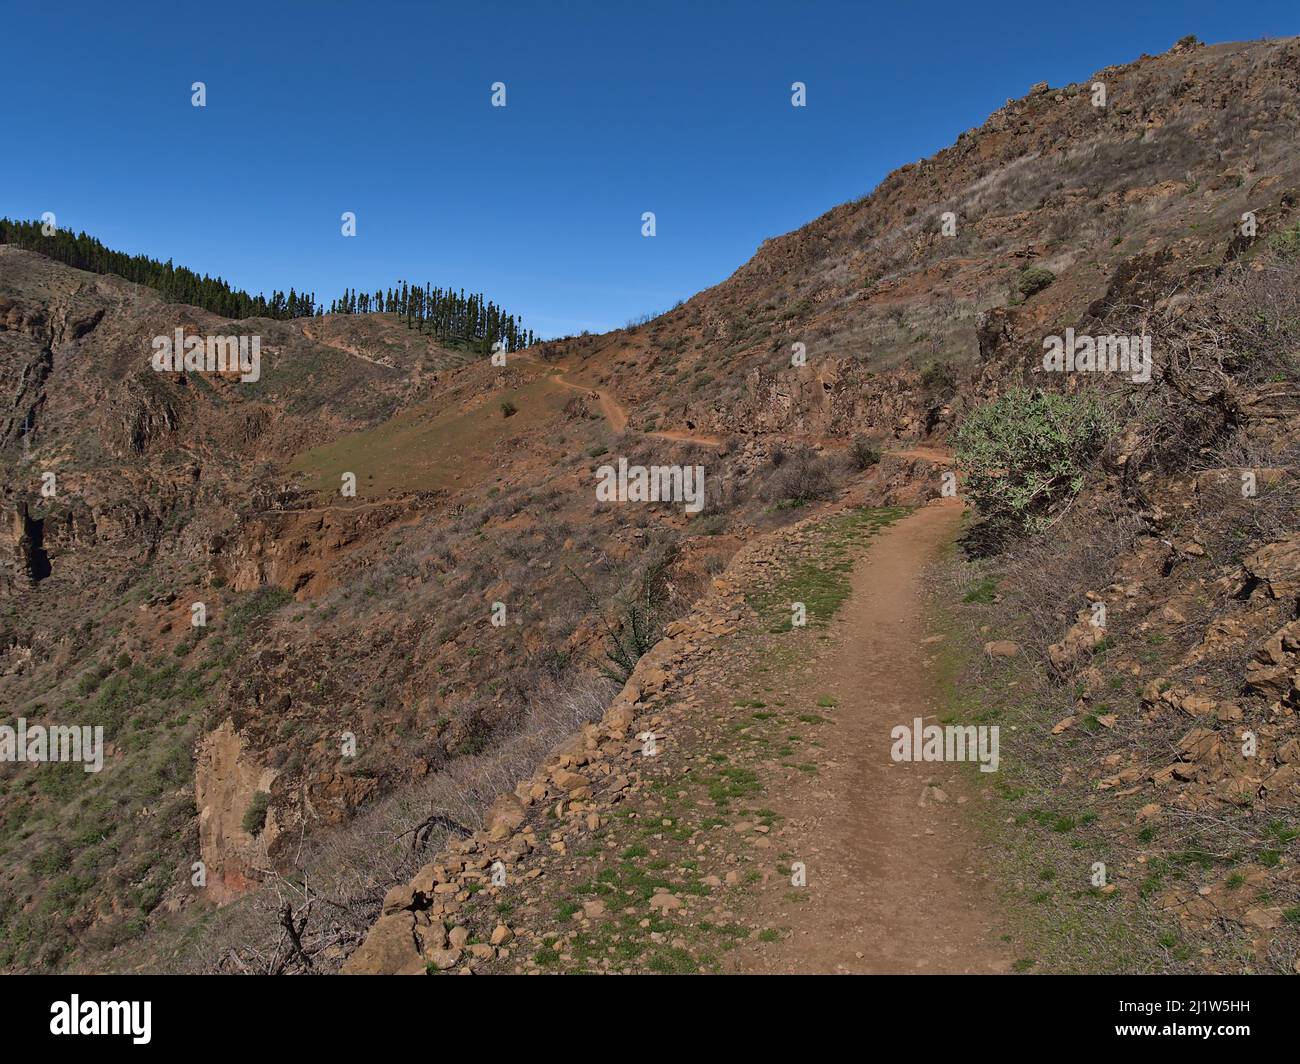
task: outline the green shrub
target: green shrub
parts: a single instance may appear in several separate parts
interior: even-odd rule
[[[605,647],[606,664],[601,667],[601,674],[621,685],[626,683],[640,658],[662,638],[663,615],[669,594],[669,574],[679,555],[679,548],[674,544],[662,544],[652,549],[637,578],[616,600],[616,607],[621,616],[613,623],[605,617],[599,599],[572,569],[568,570],[597,612],[606,636]]]
[[[517,407],[511,402],[507,400],[501,403],[500,407],[503,417],[508,418],[517,412]]]
[[[976,408],[954,436],[957,464],[965,472],[965,491],[984,518],[1017,531],[1042,528],[1052,504],[1082,488],[1084,471],[1112,428],[1111,414],[1098,399],[1014,388],[995,400]]]
[[[271,797],[269,793],[262,791],[258,791],[254,795],[242,819],[242,826],[245,831],[254,836],[259,835],[264,828]]]
[[[1046,268],[1035,266],[1025,267],[1018,278],[1018,289],[1023,296],[1028,297],[1050,286],[1056,278],[1054,273]]]

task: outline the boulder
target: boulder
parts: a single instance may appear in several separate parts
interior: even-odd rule
[[[1300,531],[1258,550],[1244,560],[1243,565],[1251,582],[1263,588],[1268,595],[1275,599],[1295,599],[1300,596]]]
[[[401,974],[418,974],[424,972],[425,964],[415,937],[415,917],[410,912],[381,916],[358,949],[354,951],[341,968],[341,974],[358,975]]]
[[[1061,641],[1048,647],[1048,656],[1054,668],[1061,672],[1066,671],[1105,639],[1105,630],[1092,623],[1090,611],[1080,611],[1077,621],[1066,632]]]
[[[502,841],[522,825],[526,816],[526,810],[522,802],[513,794],[502,794],[494,802],[486,816],[489,841]]]
[[[429,962],[437,971],[445,971],[455,966],[460,960],[463,952],[459,949],[444,949],[430,951]]]
[[[589,786],[589,781],[580,774],[563,768],[552,773],[552,780],[559,789],[569,793]]]

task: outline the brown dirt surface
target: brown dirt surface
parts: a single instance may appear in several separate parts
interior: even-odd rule
[[[819,739],[832,754],[815,778],[801,780],[770,795],[796,830],[795,856],[807,865],[808,901],[793,904],[769,893],[764,899],[765,923],[790,928],[778,945],[746,949],[738,970],[745,972],[830,973],[982,973],[1006,971],[1009,961],[995,943],[996,910],[978,870],[981,861],[961,808],[969,790],[949,765],[901,764],[890,761],[890,729],[920,717],[933,724],[940,695],[927,655],[923,574],[935,555],[956,534],[962,507],[951,499],[928,505],[881,532],[852,574],[852,593],[831,628],[831,644],[794,691],[793,703],[812,706],[829,695],[837,704]],[[946,800],[934,799],[934,782]]]

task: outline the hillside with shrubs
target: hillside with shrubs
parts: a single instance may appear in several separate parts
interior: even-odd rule
[[[784,924],[754,915],[793,830],[776,786],[835,771],[816,729],[832,727],[837,694],[781,717],[759,669],[804,668],[851,597],[848,573],[905,514],[964,503],[955,545],[926,577],[929,670],[950,680],[949,718],[1015,731],[995,783],[981,778],[962,809],[993,852],[1014,971],[1296,971],[1300,934],[1296,806],[1300,801],[1300,380],[1295,359],[1300,339],[1300,41],[1205,46],[1189,39],[1069,86],[1036,85],[932,158],[902,166],[870,193],[762,246],[731,278],[653,319],[602,335],[545,340],[496,360],[387,312],[227,318],[107,272],[83,271],[26,246],[0,245],[0,359],[11,402],[0,429],[9,559],[0,577],[0,700],[8,716],[103,725],[107,770],[21,765],[0,780],[0,969],[12,971],[706,971],[759,965]],[[147,340],[176,329],[261,336],[265,372],[256,384],[151,371]],[[703,506],[604,504],[592,490],[600,468],[619,461],[706,469]],[[1150,338],[1150,377],[1044,371],[1044,338],[1066,334]],[[653,766],[640,755],[647,732],[677,743]],[[815,623],[793,634],[786,606],[800,595]],[[739,856],[731,834],[768,843]]]

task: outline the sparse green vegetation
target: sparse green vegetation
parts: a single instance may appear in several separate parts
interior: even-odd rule
[[[986,577],[974,585],[963,597],[962,602],[969,604],[991,604],[995,599],[999,582],[996,577]]]
[[[1287,260],[1300,256],[1300,221],[1291,226],[1276,233],[1269,237],[1268,248]]]
[[[250,834],[256,836],[260,834],[264,827],[272,795],[263,791],[258,791],[253,796],[243,816],[241,824],[244,830]]]
[[[807,625],[824,628],[849,594],[849,574],[852,568],[850,549],[866,542],[882,528],[901,517],[907,510],[895,508],[862,508],[830,519],[827,523],[828,541],[825,549],[816,557],[797,562],[775,587],[750,595],[750,605],[763,616],[771,618],[773,631],[790,631],[794,625],[789,603],[800,602],[805,605]]]
[[[868,438],[863,436],[857,436],[852,442],[849,449],[849,455],[854,467],[860,471],[864,471],[878,464],[881,456],[879,448]]]

